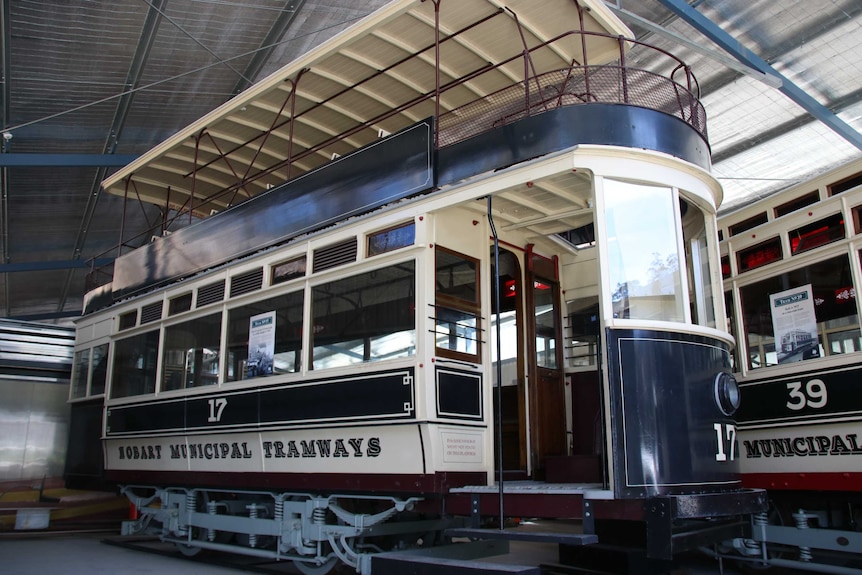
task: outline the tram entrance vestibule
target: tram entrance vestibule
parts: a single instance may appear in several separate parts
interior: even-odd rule
[[[544,478],[547,457],[566,455],[566,423],[564,383],[562,365],[561,329],[559,319],[560,293],[555,260],[541,257],[527,248],[522,265],[515,253],[501,247],[498,254],[499,274],[492,272],[492,277],[499,277],[499,318],[495,315],[493,332],[500,337],[499,359],[496,343],[492,347],[494,381],[500,373],[500,420],[497,424],[502,426],[502,466],[506,478],[527,477]],[[496,290],[492,295],[493,310],[497,311]],[[497,413],[497,390],[495,390],[495,413]],[[492,247],[492,263],[495,258]]]

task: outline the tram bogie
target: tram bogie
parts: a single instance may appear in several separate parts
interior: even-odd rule
[[[739,482],[735,414],[738,404],[720,288],[715,216],[722,190],[709,174],[702,109],[688,89],[675,84],[661,110],[578,93],[587,73],[564,57],[561,70],[524,67],[537,76],[499,91],[498,73],[511,59],[501,58],[486,89],[481,71],[464,75],[472,90],[490,92],[478,107],[439,87],[434,96],[458,111],[407,124],[252,199],[118,257],[112,283],[92,292],[78,327],[77,350],[109,349],[102,438],[106,477],[121,484],[141,516],[129,529],[151,528],[187,552],[215,549],[295,561],[304,572],[324,573],[338,561],[370,574],[374,552],[428,545],[456,532],[480,536],[482,526],[522,517],[582,519],[581,532],[567,535],[569,544],[611,543],[619,521],[635,526],[649,557],[665,560],[695,544],[743,535],[743,515],[764,509],[763,490],[745,490]],[[464,29],[495,46],[520,25],[510,12],[483,13],[481,0],[469,0],[467,12],[448,13],[437,3],[398,1],[346,36],[369,34],[398,20],[430,22]],[[580,21],[584,40],[610,52],[628,49],[618,36],[584,32],[582,6],[559,2],[560,15]],[[281,72],[296,86],[311,81],[317,62]],[[590,127],[624,120],[631,129],[610,135]],[[549,83],[538,108],[529,91],[534,80]],[[617,25],[600,4],[589,3],[610,29]],[[324,62],[340,45],[337,39],[319,53]],[[676,117],[666,111],[679,104],[682,92],[688,101]],[[470,25],[458,19],[474,9],[479,20]],[[513,90],[527,96],[515,106],[507,95]],[[499,31],[487,18],[507,18]],[[136,171],[115,176],[134,183]],[[225,119],[243,104],[231,101]]]

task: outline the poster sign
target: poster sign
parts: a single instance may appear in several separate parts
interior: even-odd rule
[[[272,374],[274,356],[276,311],[271,311],[250,317],[247,368],[246,378],[251,378],[259,376]]]
[[[819,357],[819,343],[817,333],[817,323],[815,313],[812,286],[809,284],[770,295],[770,304],[778,363],[789,363]]]

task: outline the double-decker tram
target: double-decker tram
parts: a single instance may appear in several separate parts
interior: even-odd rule
[[[363,573],[397,573],[399,562],[433,560],[409,550],[454,538],[488,539],[525,538],[561,544],[560,561],[578,561],[591,550],[625,543],[649,558],[668,560],[683,549],[746,535],[744,515],[765,510],[765,493],[741,486],[734,414],[739,405],[722,296],[716,218],[722,190],[711,174],[704,113],[691,70],[668,53],[653,51],[673,72],[667,78],[626,65],[629,50],[651,50],[637,41],[601,2],[557,0],[427,2],[397,0],[220,107],[105,181],[105,191],[156,204],[178,217],[172,228],[115,259],[111,280],[88,294],[77,330],[78,378],[97,378],[100,366],[85,369],[85,358],[103,358],[105,385],[72,385],[95,392],[72,398],[73,418],[100,417],[105,479],[118,483],[141,515],[126,531],[153,530],[188,553],[213,549],[294,562],[305,573],[325,573],[341,562]],[[499,528],[515,517],[577,519],[578,527],[562,533]],[[505,546],[461,544],[473,553]]]
[[[734,549],[757,566],[791,567],[833,573],[860,573],[859,554],[862,544],[859,526],[862,519],[862,393],[858,384],[862,369],[862,349],[857,292],[862,256],[862,162],[856,161],[725,215],[719,220],[725,296],[737,340],[734,370],[743,401],[737,415],[741,468],[744,485],[769,490],[770,510],[755,517],[754,538],[733,541]]]

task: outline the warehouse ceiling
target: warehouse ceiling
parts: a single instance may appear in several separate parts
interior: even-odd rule
[[[87,282],[87,261],[108,262],[117,255],[120,237],[126,238],[127,248],[145,242],[164,216],[158,206],[132,201],[124,208],[123,198],[100,192],[100,182],[120,167],[305,52],[385,4],[385,0],[63,0],[2,0],[2,195],[0,209],[0,316],[65,324],[79,314]],[[693,69],[707,113],[714,172],[725,188],[723,211],[729,211],[862,155],[862,62],[857,51],[862,42],[862,4],[856,0],[694,0],[619,0],[607,4],[632,30],[638,39],[681,56]],[[661,65],[635,47],[626,64],[651,69]]]

